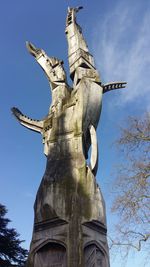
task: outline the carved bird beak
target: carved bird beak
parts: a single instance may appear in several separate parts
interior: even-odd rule
[[[27,41],[26,44],[26,46],[30,54],[34,56],[35,58],[39,56],[42,52],[42,50],[38,48],[35,47],[32,43]]]

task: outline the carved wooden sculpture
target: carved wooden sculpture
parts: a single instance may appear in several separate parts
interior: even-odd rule
[[[35,214],[33,234],[27,263],[27,267],[50,267],[55,266],[80,267],[109,266],[109,256],[106,233],[107,231],[106,225],[105,204],[99,187],[96,182],[95,176],[97,171],[98,163],[98,148],[96,134],[96,130],[100,115],[102,98],[103,93],[115,89],[124,88],[126,83],[122,82],[111,83],[102,85],[98,72],[95,68],[93,58],[89,52],[80,27],[76,21],[76,14],[82,7],[77,8],[68,8],[66,27],[66,33],[68,44],[68,55],[70,71],[70,76],[73,82],[72,89],[67,83],[66,74],[64,70],[62,61],[53,57],[48,57],[42,49],[37,49],[32,43],[27,43],[27,47],[29,51],[35,58],[42,68],[47,76],[50,85],[52,96],[52,102],[47,116],[42,120],[34,120],[25,116],[16,108],[12,108],[13,113],[22,125],[30,129],[41,133],[43,137],[44,148],[44,152],[47,157],[47,166],[37,194],[34,209]],[[92,146],[91,153],[90,165],[87,164],[88,152],[90,146]]]

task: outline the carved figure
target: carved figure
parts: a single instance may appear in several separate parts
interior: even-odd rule
[[[44,71],[48,79],[51,88],[52,100],[48,115],[43,120],[33,120],[24,115],[16,108],[12,108],[12,112],[22,125],[43,135],[44,152],[47,157],[47,163],[46,170],[39,188],[37,194],[34,208],[35,214],[33,234],[27,266],[27,267],[54,266],[66,266],[70,267],[93,266],[109,267],[109,257],[106,234],[107,229],[106,227],[105,204],[99,187],[96,182],[95,176],[97,171],[98,163],[98,147],[96,134],[96,130],[101,112],[102,98],[103,93],[116,89],[125,88],[125,82],[118,82],[106,84],[102,84],[99,74],[95,67],[93,58],[89,51],[83,36],[81,27],[76,23],[76,14],[82,7],[68,9],[66,24],[66,35],[68,43],[68,56],[70,71],[70,76],[73,82],[72,89],[68,85],[62,61],[54,57],[48,57],[44,50],[36,48],[33,44],[27,42],[27,47],[29,51],[35,58]],[[90,165],[87,164],[88,153],[90,145],[92,146],[91,153]]]

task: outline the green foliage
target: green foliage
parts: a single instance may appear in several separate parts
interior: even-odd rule
[[[23,241],[19,240],[19,235],[15,229],[13,228],[8,228],[8,223],[11,221],[7,218],[5,218],[7,211],[6,207],[4,205],[0,204],[0,266],[3,267],[7,267],[14,266],[23,267],[25,263],[27,255],[27,250],[22,248],[20,245]]]

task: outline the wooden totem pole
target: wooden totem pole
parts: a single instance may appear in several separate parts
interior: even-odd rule
[[[76,14],[82,7],[68,9],[66,24],[66,35],[68,43],[68,56],[70,71],[70,76],[73,82],[72,88],[68,85],[62,61],[54,57],[48,57],[45,52],[41,49],[36,48],[33,44],[27,43],[28,50],[33,55],[44,71],[48,79],[50,85],[52,97],[52,102],[47,116],[41,120],[34,120],[25,116],[16,108],[12,108],[13,113],[20,123],[26,127],[42,134],[44,147],[44,152],[47,158],[47,162],[46,169],[37,193],[34,208],[34,225],[28,260],[26,266],[33,267],[109,267],[109,256],[106,233],[107,233],[105,209],[104,201],[99,187],[96,182],[96,175],[98,164],[98,148],[96,134],[96,130],[100,116],[102,99],[103,93],[111,90],[125,87],[125,82],[116,82],[103,85],[98,72],[95,68],[93,58],[89,51],[85,41],[83,37],[81,28],[76,21]],[[87,164],[88,152],[91,145],[90,165]]]

